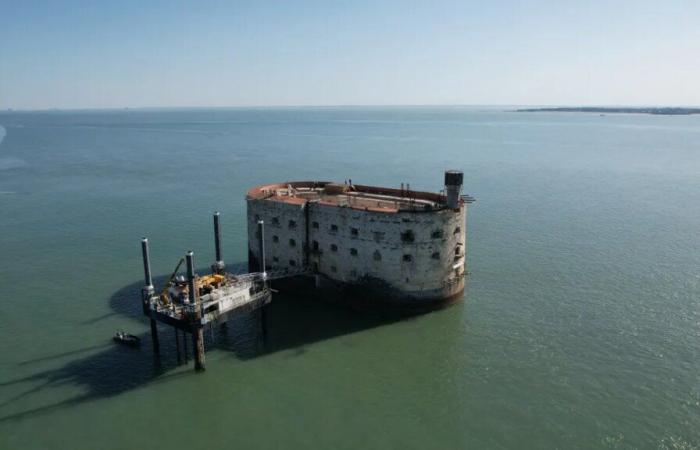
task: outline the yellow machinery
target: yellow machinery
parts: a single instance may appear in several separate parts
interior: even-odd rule
[[[213,274],[197,277],[195,282],[200,295],[209,293],[225,284],[226,278],[224,275],[214,273]],[[174,271],[169,278],[162,291],[159,297],[161,301],[164,305],[168,305],[171,301],[170,292],[170,288],[176,285],[179,291],[186,297],[188,288],[186,283],[180,283],[174,282],[178,271],[185,259],[181,258]]]
[[[220,274],[211,274],[196,278],[196,284],[199,290],[200,295],[208,293],[215,289],[217,289],[225,283],[226,277]]]

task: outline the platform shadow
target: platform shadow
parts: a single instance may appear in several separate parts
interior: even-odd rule
[[[0,409],[15,401],[44,389],[64,385],[79,386],[86,394],[55,403],[5,415],[0,412],[0,422],[16,420],[93,400],[117,395],[153,383],[166,382],[176,377],[195,375],[191,358],[192,346],[188,336],[189,365],[183,367],[177,356],[174,330],[169,326],[159,325],[160,355],[155,355],[152,350],[150,333],[141,333],[142,348],[136,350],[127,347],[94,342],[84,348],[38,359],[42,361],[90,352],[87,356],[70,360],[60,368],[39,372],[14,380],[0,380],[0,386],[20,387],[25,384],[33,386],[13,395],[0,405]],[[205,328],[205,346],[208,352],[215,349],[227,352],[233,357],[248,360],[284,350],[294,350],[293,355],[304,355],[306,345],[416,317],[416,314],[390,314],[378,311],[358,311],[346,305],[323,301],[304,294],[273,293],[273,301],[261,309],[234,316],[227,323]],[[115,292],[108,300],[112,313],[145,322],[140,302],[141,281],[136,281]],[[238,264],[228,268],[233,272],[245,272],[246,264]],[[154,281],[157,286],[163,286],[166,277],[158,277]],[[37,361],[25,361],[19,365],[28,365]],[[102,316],[87,323],[101,320]],[[206,273],[205,268],[198,273]]]

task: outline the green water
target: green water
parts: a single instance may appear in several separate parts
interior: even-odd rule
[[[700,117],[505,112],[502,108],[324,108],[40,113],[0,113],[0,300],[0,449],[245,448],[691,448],[700,445]],[[212,263],[211,212],[222,211],[224,257],[230,266],[243,266],[246,256],[244,191],[253,184],[294,179],[352,180],[357,183],[395,186],[408,181],[413,189],[438,190],[447,167],[465,171],[465,190],[478,199],[468,214],[468,288],[462,301],[450,308],[398,322],[299,297],[276,296],[266,313],[267,339],[263,341],[258,313],[240,317],[207,342],[207,371],[201,375],[176,364],[172,330],[161,328],[163,354],[159,363],[154,360],[137,299],[142,276],[139,239],[150,237],[153,271],[160,277],[167,275],[185,250],[192,249],[199,267]],[[112,345],[111,334],[121,328],[143,336],[145,344],[137,351]]]

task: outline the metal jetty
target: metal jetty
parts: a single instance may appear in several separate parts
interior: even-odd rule
[[[197,275],[194,268],[194,255],[191,250],[180,261],[160,292],[156,292],[152,281],[148,239],[144,237],[141,241],[145,284],[141,292],[143,312],[150,320],[152,342],[155,355],[160,354],[157,321],[174,327],[178,360],[180,362],[180,330],[182,335],[185,359],[187,362],[187,351],[186,332],[191,334],[194,353],[195,370],[205,370],[205,354],[203,334],[203,327],[225,322],[233,315],[262,307],[271,301],[270,280],[299,275],[308,272],[306,268],[294,272],[286,271],[269,273],[265,271],[264,226],[263,220],[258,222],[260,252],[262,256],[258,272],[236,275],[226,272],[221,250],[220,214],[216,212],[213,217],[216,255],[216,261],[212,265],[210,274],[201,276]],[[178,275],[178,270],[186,260],[187,276]]]

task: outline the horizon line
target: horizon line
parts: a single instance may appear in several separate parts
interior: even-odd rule
[[[501,107],[516,108],[527,107],[556,108],[565,107],[580,108],[589,107],[614,108],[699,108],[700,105],[656,104],[590,104],[456,104],[312,104],[306,105],[300,104],[242,105],[218,106],[141,106],[87,107],[64,107],[28,108],[6,108],[0,109],[0,113],[15,112],[66,112],[89,111],[122,111],[129,110],[133,111],[156,110],[197,110],[226,109],[281,109],[288,108],[292,109],[337,108],[412,108],[449,107],[456,108],[465,107],[469,108],[484,107],[496,108]]]

